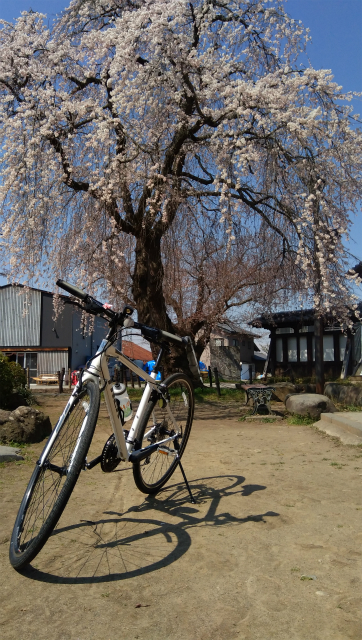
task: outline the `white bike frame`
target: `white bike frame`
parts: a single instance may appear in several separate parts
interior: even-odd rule
[[[143,416],[150,398],[152,391],[160,387],[161,383],[155,380],[157,374],[155,371],[150,375],[141,369],[119,350],[114,347],[111,341],[104,339],[89,366],[83,373],[81,380],[77,384],[49,439],[48,444],[39,461],[40,467],[46,461],[49,451],[63,424],[69,410],[76,400],[81,385],[88,380],[97,381],[104,392],[105,400],[116,442],[119,455],[122,461],[128,461],[134,449],[134,443],[137,438],[139,425]],[[124,426],[121,422],[117,408],[114,401],[108,364],[108,357],[113,357],[126,366],[137,375],[143,378],[147,382],[138,408],[126,440],[124,434]],[[177,423],[170,409],[168,400],[165,398],[167,412],[175,430],[175,434],[158,442],[158,446],[162,446],[179,436]],[[88,415],[86,414],[79,434],[77,443],[72,456],[74,458],[87,422]],[[152,428],[146,436],[152,434]],[[68,469],[72,466],[70,461]]]

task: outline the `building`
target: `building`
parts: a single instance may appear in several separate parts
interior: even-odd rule
[[[123,339],[122,344],[122,353],[135,362],[136,365],[142,368],[145,363],[153,359],[152,352],[148,350],[136,343],[126,339]]]
[[[200,360],[208,367],[214,368],[217,367],[219,374],[226,379],[240,379],[242,370],[248,371],[249,365],[253,365],[253,371],[259,372],[259,368],[262,371],[266,357],[262,355],[254,340],[261,336],[247,331],[230,322],[231,323],[220,323],[211,334],[210,341],[201,356]]]
[[[302,377],[311,377],[315,375],[314,309],[287,311],[256,318],[251,322],[252,326],[261,327],[270,331],[269,371],[274,375],[282,375],[287,372]],[[356,320],[352,331],[343,332],[343,328],[335,322],[331,315],[326,315],[324,319],[323,342],[323,349],[324,371],[326,376],[333,379],[340,376],[344,360],[347,375],[356,374],[358,365],[361,360],[361,323]],[[359,306],[362,314],[362,302]],[[348,356],[345,361],[346,348]]]
[[[102,340],[106,335],[108,324],[104,319],[95,317],[93,329],[90,333],[82,326],[81,317],[81,310],[66,296],[61,296],[64,303],[64,308],[59,316],[54,321],[53,294],[43,290],[31,288],[27,289],[19,285],[6,285],[0,287],[0,350],[12,360],[17,362],[24,368],[30,368],[30,378],[47,373],[55,373],[64,367],[66,371],[84,367],[88,359],[95,354]]]

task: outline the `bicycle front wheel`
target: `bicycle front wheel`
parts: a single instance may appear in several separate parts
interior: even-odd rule
[[[192,424],[194,411],[194,396],[192,384],[188,377],[181,373],[175,373],[166,379],[163,384],[167,387],[168,402],[161,400],[150,400],[138,433],[137,439],[139,444],[139,448],[143,448],[172,436],[178,436],[170,441],[151,454],[144,460],[133,465],[134,481],[141,492],[149,494],[156,494],[173,474],[177,465],[177,453],[181,457],[185,449],[189,436]]]
[[[96,424],[99,410],[100,395],[98,383],[89,380],[83,384],[82,388],[75,398],[71,397],[62,415],[59,419],[35,467],[20,507],[12,534],[9,556],[13,568],[20,569],[32,561],[42,548],[54,529],[67,503],[78,478],[89,448]]]

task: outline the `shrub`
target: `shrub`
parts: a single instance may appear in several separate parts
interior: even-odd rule
[[[26,374],[19,364],[9,361],[7,357],[2,353],[0,351],[0,408],[5,409],[11,404],[11,397],[14,392],[20,392],[24,397],[28,395],[27,393],[24,394],[26,382]]]

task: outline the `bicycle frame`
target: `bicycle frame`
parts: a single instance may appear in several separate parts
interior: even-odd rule
[[[97,353],[89,368],[83,376],[83,381],[92,378],[94,379],[94,374],[100,376],[100,383],[104,390],[105,401],[112,426],[119,454],[123,461],[127,461],[134,448],[134,442],[137,437],[138,426],[150,397],[153,390],[160,386],[155,380],[157,373],[148,374],[135,364],[120,351],[114,347],[106,338],[103,340]],[[110,383],[111,382],[107,360],[108,357],[113,357],[126,366],[137,375],[141,377],[147,382],[138,408],[126,441],[124,435],[123,428],[114,400]]]
[[[82,384],[89,380],[94,380],[96,376],[104,393],[106,404],[117,446],[119,455],[122,461],[135,461],[131,459],[137,438],[139,425],[153,390],[161,389],[162,383],[156,382],[156,371],[150,375],[141,369],[119,350],[115,348],[110,340],[104,339],[99,348],[96,355],[92,360],[89,367],[84,371],[81,379],[77,384],[49,439],[48,444],[38,462],[41,467],[47,457],[49,451],[62,426],[69,409],[73,404]],[[107,361],[108,357],[113,357],[133,371],[136,375],[140,376],[147,382],[138,408],[126,440],[124,434],[123,427],[114,400],[110,384],[111,380]],[[158,442],[156,448],[177,438],[178,427],[166,398],[167,413],[176,430],[176,434]],[[87,417],[86,415],[78,438],[78,443],[81,439],[82,432],[86,424]],[[154,450],[155,445],[151,445],[141,451],[144,452]],[[77,447],[72,454],[74,458]]]

